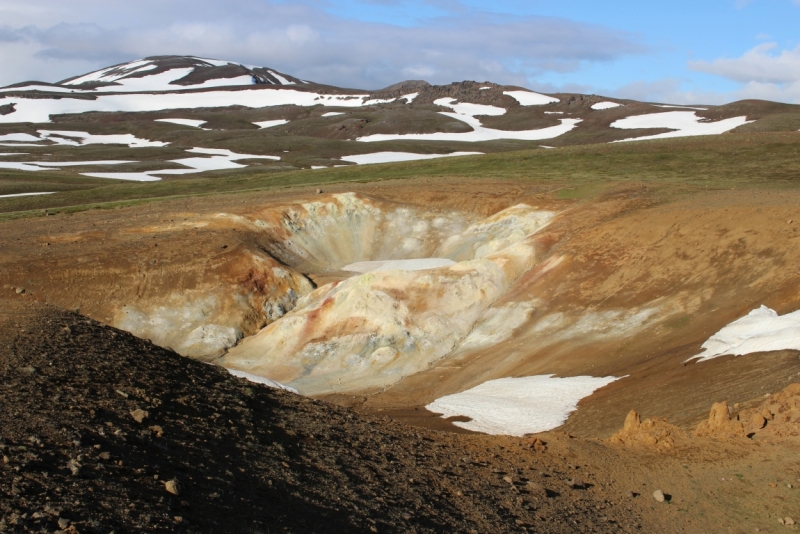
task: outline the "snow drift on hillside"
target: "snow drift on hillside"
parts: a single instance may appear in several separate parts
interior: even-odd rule
[[[371,164],[420,160],[473,155],[482,155],[482,152],[455,152],[448,154],[422,154],[385,151],[387,152],[381,152],[348,156],[344,156],[339,159],[358,164]]]
[[[592,105],[590,109],[597,110],[603,110],[615,108],[621,106],[621,104],[614,102],[609,101],[600,102]]]
[[[689,359],[697,359],[701,362],[725,355],[733,355],[737,356],[760,352],[783,350],[800,350],[800,310],[780,316],[773,310],[763,305],[745,316],[734,321],[709,338],[702,346],[703,352]]]
[[[212,157],[196,157],[176,159],[168,161],[187,167],[182,169],[169,169],[139,172],[115,172],[83,173],[83,175],[91,177],[135,181],[158,181],[162,179],[154,175],[176,175],[191,174],[209,171],[242,168],[248,166],[236,162],[237,160],[250,159],[257,159],[280,160],[278,156],[240,154],[224,149],[195,148],[187,150],[187,152],[208,155]]]
[[[199,128],[208,121],[202,120],[192,119],[170,118],[166,118],[164,119],[155,119],[156,122],[163,122]]]
[[[639,115],[624,118],[611,123],[611,127],[625,129],[668,128],[674,131],[654,135],[623,139],[615,142],[637,141],[644,140],[721,134],[753,121],[748,121],[746,116],[742,116],[710,122],[703,118],[697,116],[695,111],[674,111],[668,112]]]
[[[552,103],[558,103],[560,100],[556,98],[534,92],[517,90],[518,91],[504,91],[503,94],[511,97],[518,101],[521,106],[535,106],[544,105]]]
[[[503,378],[489,381],[463,392],[445,396],[426,406],[429,411],[440,414],[444,417],[466,416],[472,420],[465,422],[453,422],[454,425],[473,431],[491,434],[519,436],[551,430],[563,424],[571,412],[575,411],[580,400],[619,378],[613,377],[597,377],[585,376],[557,378],[551,374],[517,378]]]
[[[15,111],[5,115],[0,115],[0,123],[17,123],[22,122],[43,123],[51,121],[51,115],[83,113],[92,111],[103,112],[138,112],[209,107],[241,106],[251,108],[256,108],[285,105],[293,105],[309,107],[317,105],[341,107],[359,107],[390,102],[394,100],[369,99],[368,95],[335,95],[300,91],[292,89],[272,89],[263,87],[258,89],[247,89],[236,91],[212,91],[185,93],[162,93],[158,94],[142,93],[99,95],[91,100],[66,97],[57,99],[14,98]]]
[[[494,106],[476,104],[461,102],[456,103],[454,98],[444,98],[434,101],[434,104],[453,109],[455,113],[445,112],[439,113],[469,124],[474,130],[470,132],[458,133],[439,132],[427,134],[376,134],[359,138],[360,142],[373,142],[395,140],[418,140],[474,142],[498,140],[502,139],[519,140],[539,140],[555,138],[572,130],[582,119],[560,119],[560,125],[534,130],[509,131],[486,128],[476,116],[482,115],[499,116],[506,113],[505,109]]]

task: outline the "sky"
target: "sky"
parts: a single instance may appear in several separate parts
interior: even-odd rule
[[[0,0],[0,86],[31,80],[53,82],[111,65],[154,55],[194,55],[269,67],[300,78],[343,87],[375,90],[406,79],[423,79],[438,85],[463,80],[488,81],[546,92],[574,92],[673,104],[719,104],[751,97],[800,104],[800,0],[675,0],[668,2],[573,0],[145,0]]]

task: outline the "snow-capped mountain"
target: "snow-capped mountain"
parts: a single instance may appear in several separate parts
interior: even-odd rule
[[[57,85],[82,90],[117,92],[162,91],[239,86],[258,84],[285,86],[309,83],[265,67],[251,66],[229,61],[224,61],[187,56],[155,56],[109,67],[61,81]]]
[[[0,89],[0,170],[37,171],[79,167],[87,177],[150,181],[198,172],[234,170],[256,165],[286,170],[421,159],[521,149],[722,134],[727,132],[795,128],[800,112],[797,106],[759,101],[738,102],[722,106],[680,106],[577,94],[544,95],[521,87],[467,81],[435,86],[420,80],[409,80],[375,91],[340,88],[307,81],[269,68],[191,56],[156,56],[112,66],[55,83],[25,82]],[[164,167],[151,164],[140,170],[133,154],[121,158],[118,148],[109,148],[107,157],[97,158],[99,145],[126,146],[135,151],[144,147],[163,152]],[[180,157],[173,147],[181,147],[193,156]],[[58,146],[58,159],[48,152]],[[92,151],[91,160],[82,154]]]
[[[33,81],[14,84],[0,89],[0,92],[25,92],[29,91],[57,93],[94,93],[167,92],[224,88],[238,88],[256,85],[264,87],[276,87],[316,85],[266,67],[251,66],[231,61],[225,61],[187,56],[154,56],[109,67],[77,76],[55,83]]]

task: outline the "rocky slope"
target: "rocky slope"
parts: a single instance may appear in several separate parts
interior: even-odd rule
[[[188,360],[124,333],[66,311],[51,307],[0,301],[0,391],[4,404],[0,416],[0,529],[4,532],[166,532],[444,532],[573,532],[576,528],[602,532],[634,531],[639,523],[638,514],[616,507],[602,491],[568,488],[562,462],[550,463],[520,440],[510,451],[482,441],[460,441],[457,436],[413,429],[383,419],[358,417],[350,411],[235,378],[221,369]]]

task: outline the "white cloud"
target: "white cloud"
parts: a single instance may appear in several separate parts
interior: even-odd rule
[[[737,58],[721,58],[711,61],[695,61],[689,63],[689,67],[693,70],[720,76],[742,84],[742,88],[730,93],[732,100],[746,99],[761,99],[794,103],[800,103],[800,46],[790,50],[779,50],[775,42],[761,44],[749,50]]]
[[[761,44],[748,51],[740,57],[732,59],[722,58],[711,61],[697,61],[689,62],[689,67],[693,70],[713,74],[744,83],[754,82],[771,83],[789,83],[800,80],[800,46],[792,50],[783,50],[778,53],[771,53],[777,49],[777,43],[770,42]]]
[[[332,15],[315,6],[313,0],[289,2],[245,0],[229,3],[207,0],[139,0],[133,3],[120,0],[0,0],[0,86],[32,79],[52,82],[96,68],[151,55],[190,54],[267,66],[306,79],[340,86],[378,88],[397,82],[403,72],[438,84],[467,79],[522,85],[543,72],[572,72],[589,63],[605,62],[646,51],[635,36],[607,28],[563,19],[538,17],[505,17],[474,13],[441,16],[410,27],[352,20]]]

